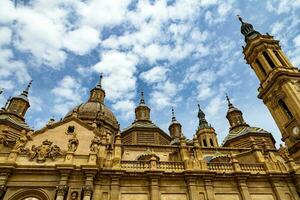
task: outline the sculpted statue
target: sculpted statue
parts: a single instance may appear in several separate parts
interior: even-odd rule
[[[76,151],[79,144],[79,140],[77,138],[75,133],[74,133],[72,138],[70,140],[69,138],[68,145],[68,151],[76,152],[74,151]]]
[[[98,148],[101,143],[101,141],[100,137],[95,135],[92,141],[91,140],[90,151],[93,152],[97,153],[98,152]]]
[[[28,131],[27,133],[22,131],[22,135],[23,134],[20,138],[16,140],[16,144],[15,144],[13,149],[18,150],[20,152],[25,151],[24,146],[25,148],[26,143],[30,140],[31,140],[31,135]]]
[[[36,159],[37,162],[45,162],[47,158],[51,158],[49,159],[54,160],[59,156],[64,155],[64,154],[61,150],[57,145],[52,146],[52,144],[53,142],[46,140],[41,143],[43,144],[38,146],[32,145],[29,155],[29,159],[32,160]]]

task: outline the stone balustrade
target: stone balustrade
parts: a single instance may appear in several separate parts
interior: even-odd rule
[[[182,162],[159,162],[158,165],[158,169],[164,170],[167,171],[182,171],[186,168],[184,168],[184,163]]]
[[[251,163],[245,164],[241,163],[240,166],[242,171],[247,172],[254,173],[265,172],[264,164],[262,163],[253,163],[249,164]]]
[[[210,162],[212,163],[207,163],[208,167],[208,170],[213,171],[227,172],[231,172],[233,171],[233,167],[232,163],[218,163]]]
[[[142,171],[146,170],[150,170],[150,161],[123,161],[125,160],[121,161],[121,168],[125,170],[132,171],[140,170]],[[157,162],[157,170],[172,171],[184,171],[185,169],[184,162],[176,161],[178,162],[170,161],[164,161],[160,162]],[[217,163],[211,162],[213,163],[207,163],[208,171],[223,172],[221,173],[226,172],[230,173],[234,172],[234,168],[232,163]],[[242,172],[259,173],[265,173],[266,171],[263,163],[240,163],[239,165],[241,169]]]

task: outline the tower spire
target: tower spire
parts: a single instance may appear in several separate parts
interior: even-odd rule
[[[102,84],[103,74],[101,71],[99,78],[99,81],[97,86],[100,88],[102,88]]]
[[[30,81],[26,88],[22,93],[22,95],[26,96],[27,97],[29,92],[30,86],[31,88],[32,80],[30,80]]]
[[[209,127],[208,123],[205,117],[205,113],[201,110],[200,105],[199,103],[198,105],[198,114],[199,124],[199,128],[202,128]]]
[[[253,38],[261,34],[258,31],[254,30],[253,26],[251,25],[253,24],[248,23],[243,21],[242,17],[239,15],[237,15],[238,19],[241,23],[241,32],[245,37],[245,42],[249,41],[248,40]]]
[[[176,120],[174,109],[172,105],[172,107],[172,122],[176,121]]]
[[[144,96],[144,92],[142,88],[141,95],[140,104],[145,104]]]
[[[100,73],[99,80],[96,86],[96,87],[93,88],[90,92],[90,96],[88,101],[91,102],[99,102],[104,104],[105,92],[102,88],[102,85],[103,73]]]
[[[233,108],[234,107],[230,100],[230,99],[227,93],[226,94],[226,99],[228,103],[228,108]]]

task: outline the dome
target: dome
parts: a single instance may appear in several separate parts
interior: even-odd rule
[[[99,102],[86,102],[76,107],[65,116],[65,118],[69,117],[73,115],[73,113],[76,113],[77,117],[83,121],[88,122],[86,123],[91,124],[97,119],[101,120],[105,123],[108,124],[117,129],[118,129],[118,122],[115,116],[111,110],[106,106],[103,104]]]

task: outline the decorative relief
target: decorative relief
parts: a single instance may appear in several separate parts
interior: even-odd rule
[[[73,191],[71,194],[71,195],[70,199],[73,200],[78,200],[78,197],[79,195],[77,191]]]
[[[83,188],[83,195],[86,196],[91,196],[93,191],[93,190],[92,186],[83,186],[82,190]]]
[[[68,186],[66,185],[61,185],[57,186],[57,196],[63,196],[67,193],[68,189]]]
[[[65,155],[65,152],[62,151],[59,146],[55,145],[51,145],[53,144],[53,142],[46,140],[41,143],[43,144],[38,146],[32,145],[32,146],[30,150],[26,150],[28,151],[29,159],[31,160],[35,160],[40,163],[41,163],[45,162],[48,158],[52,160],[55,160],[57,157]]]
[[[68,151],[74,152],[76,151],[79,144],[79,141],[77,137],[76,138],[76,133],[74,133],[72,138],[70,140],[69,138],[68,145]]]
[[[299,80],[295,80],[293,81],[292,82],[292,83],[297,91],[300,92],[300,81]]]
[[[15,144],[13,148],[13,149],[18,151],[22,154],[27,153],[28,151],[28,149],[25,149],[25,147],[26,143],[30,140],[32,140],[31,135],[32,132],[30,132],[24,133],[22,130],[23,135],[19,138],[17,139]]]
[[[99,136],[94,136],[93,140],[91,141],[90,150],[92,152],[93,152],[97,153],[99,149],[100,143],[101,145],[101,140]]]

